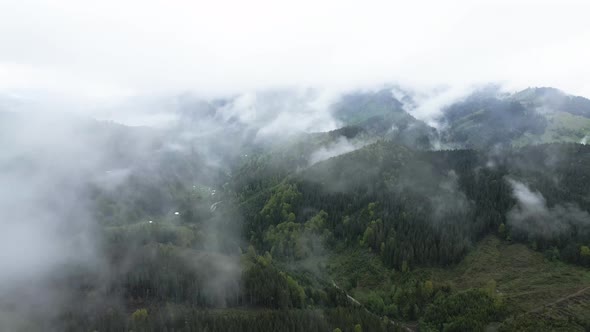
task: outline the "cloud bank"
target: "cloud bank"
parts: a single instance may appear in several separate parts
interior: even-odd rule
[[[182,0],[173,2],[132,0],[124,2],[109,0],[91,4],[70,0],[52,1],[6,0],[0,7],[0,89],[16,91],[24,89],[46,90],[91,98],[98,98],[166,91],[194,90],[211,95],[216,95],[270,87],[300,85],[351,87],[393,81],[413,85],[464,84],[495,81],[519,88],[530,86],[556,86],[575,94],[590,95],[590,70],[586,63],[590,53],[590,29],[585,16],[590,7],[586,1],[467,1],[439,2],[423,0],[403,3],[377,0],[363,1],[295,1],[278,3],[266,0],[239,2],[227,0],[212,2]]]
[[[590,225],[590,214],[573,204],[558,204],[552,207],[548,207],[545,199],[541,193],[530,189],[526,184],[512,179],[507,180],[513,189],[513,194],[517,201],[517,203],[513,209],[508,212],[507,219],[508,225],[520,232],[524,232],[538,237],[547,238],[555,237],[559,234],[570,232],[578,227],[582,226],[586,227]]]

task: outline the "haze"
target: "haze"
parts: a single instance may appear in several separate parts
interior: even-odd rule
[[[266,331],[345,332],[440,331],[590,330],[590,66],[590,5],[587,1],[331,1],[237,1],[141,0],[63,1],[0,0],[0,297],[0,331]]]
[[[259,0],[253,1],[108,1],[92,2],[67,0],[57,1],[3,0],[0,4],[0,90],[19,95],[33,91],[78,98],[110,99],[114,97],[195,90],[202,95],[221,95],[279,86],[321,86],[333,88],[348,88],[391,82],[402,82],[409,85],[434,86],[441,84],[456,86],[486,82],[498,82],[516,90],[530,86],[555,86],[574,94],[590,96],[590,68],[586,65],[590,54],[590,26],[586,18],[590,5],[585,1],[450,1],[445,3],[432,1],[395,2],[389,1],[302,1],[280,2]]]

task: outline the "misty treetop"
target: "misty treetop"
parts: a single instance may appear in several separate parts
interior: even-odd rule
[[[308,133],[280,129],[274,107],[291,116],[292,108],[302,107],[311,112],[307,94],[268,93],[257,99],[201,101],[182,99],[179,126],[168,130],[128,127],[106,122],[76,122],[66,125],[81,139],[60,141],[60,127],[56,125],[50,153],[34,154],[45,144],[40,140],[30,143],[29,150],[3,154],[2,182],[16,189],[5,209],[10,220],[32,219],[43,233],[37,240],[61,244],[49,247],[60,255],[30,272],[29,278],[9,290],[0,286],[0,317],[11,317],[6,325],[20,330],[177,331],[269,331],[377,331],[422,330],[479,330],[502,324],[502,328],[532,324],[521,309],[505,302],[491,275],[485,286],[462,289],[444,280],[435,280],[429,270],[450,271],[464,262],[482,240],[493,236],[504,244],[526,246],[552,263],[590,267],[590,146],[577,143],[587,135],[588,101],[551,90],[531,89],[505,96],[492,88],[474,94],[447,107],[436,129],[411,114],[417,103],[410,94],[397,98],[390,88],[344,95],[331,106],[328,118],[338,120],[334,130]],[[29,128],[26,118],[6,116],[6,136],[18,135],[11,126]],[[253,119],[236,113],[241,102],[261,109],[261,118]],[[42,291],[63,305],[48,308],[42,297],[30,295]],[[573,314],[568,326],[588,326],[582,314]],[[71,159],[82,160],[80,167],[71,167]],[[36,204],[18,205],[30,197]],[[40,119],[33,127],[49,124]]]

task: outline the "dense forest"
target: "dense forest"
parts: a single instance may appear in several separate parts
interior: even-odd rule
[[[0,0],[0,332],[590,332],[590,0],[542,1],[386,1],[284,1]]]
[[[321,162],[302,170],[293,170],[288,163],[274,163],[277,157],[254,154],[242,162],[220,189],[198,187],[168,180],[143,188],[147,182],[131,178],[129,191],[104,192],[97,188],[91,190],[99,219],[103,220],[104,248],[108,254],[109,280],[99,280],[89,271],[76,271],[70,278],[87,281],[78,289],[89,299],[120,298],[123,302],[95,307],[75,306],[60,322],[67,322],[64,329],[114,331],[123,329],[169,331],[231,330],[260,331],[271,329],[298,330],[386,331],[408,329],[402,322],[420,321],[421,330],[449,330],[482,329],[490,323],[510,318],[510,312],[492,285],[465,291],[454,290],[451,285],[426,279],[411,272],[420,267],[448,267],[457,264],[481,239],[492,234],[508,242],[522,243],[550,259],[590,267],[588,210],[590,205],[587,194],[590,169],[582,166],[590,162],[590,147],[577,144],[550,144],[498,151],[491,154],[474,150],[425,151],[413,150],[390,141],[378,141],[359,150]],[[345,291],[359,286],[354,276],[346,277],[341,285],[333,284],[327,257],[345,254],[354,248],[371,251],[388,269],[399,272],[389,291],[370,294],[362,304],[348,297]],[[529,212],[513,191],[516,182],[530,185],[530,191],[543,197],[543,206]],[[165,199],[178,202],[176,212],[149,209]],[[265,169],[274,169],[276,176],[270,178]]]
[[[271,141],[256,141],[251,128],[237,126],[223,140],[216,136],[186,141],[167,132],[152,132],[110,124],[84,124],[85,131],[108,131],[92,143],[98,149],[111,151],[99,178],[88,171],[60,174],[50,182],[58,187],[73,177],[83,184],[71,188],[93,222],[88,231],[96,240],[97,259],[90,264],[63,263],[48,280],[32,281],[33,288],[52,289],[52,296],[59,297],[59,310],[48,312],[43,299],[36,298],[25,311],[29,315],[13,323],[22,330],[98,331],[452,331],[590,329],[590,317],[583,311],[554,314],[553,302],[561,297],[560,303],[590,284],[590,195],[590,146],[566,141],[530,145],[517,141],[522,135],[541,135],[551,121],[531,109],[534,99],[523,102],[525,91],[507,100],[480,93],[450,107],[442,120],[451,124],[444,132],[433,129],[404,111],[402,104],[383,91],[372,94],[355,93],[336,103],[334,115],[346,125],[329,132],[296,135]],[[530,257],[541,269],[566,269],[569,276],[581,275],[575,287],[547,292],[543,311],[520,305],[513,285],[521,279],[507,281],[492,273],[479,277],[478,257],[499,250],[517,250],[508,258]],[[187,111],[181,128],[190,128],[205,116],[216,122],[215,107],[227,107],[228,100],[197,108],[199,117]],[[19,160],[30,168],[7,167],[6,171],[35,175],[37,158]],[[2,302],[3,312],[22,312],[14,290],[10,301]],[[134,155],[127,155],[121,144],[144,142]],[[574,100],[576,116],[587,115],[584,102]],[[53,195],[48,206],[60,208],[61,199]],[[534,267],[531,259],[515,264],[524,268]],[[560,284],[559,280],[538,282],[545,287]],[[127,163],[133,171],[111,171]],[[467,264],[465,276],[454,275]],[[167,148],[171,141],[183,148]],[[68,211],[66,218],[82,218]],[[239,138],[239,145],[226,142]]]

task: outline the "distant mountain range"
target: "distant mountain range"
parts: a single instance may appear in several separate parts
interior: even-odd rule
[[[326,103],[312,91],[278,91],[208,101],[189,95],[127,102],[112,109],[135,113],[172,119],[166,127],[132,126],[42,111],[42,102],[29,109],[22,98],[0,103],[0,179],[4,185],[4,214],[30,228],[11,232],[26,241],[50,220],[68,233],[44,232],[47,243],[70,243],[71,232],[80,232],[82,240],[64,248],[72,252],[88,247],[86,238],[97,238],[96,261],[61,264],[47,283],[36,285],[71,298],[53,319],[30,313],[22,317],[33,330],[178,330],[190,325],[190,330],[251,331],[269,330],[359,331],[439,330],[481,330],[485,327],[501,331],[528,330],[542,331],[556,321],[544,308],[555,311],[562,330],[583,330],[588,326],[590,246],[590,146],[583,144],[590,133],[590,100],[549,88],[533,88],[507,94],[494,87],[482,88],[443,106],[425,119],[420,108],[425,99],[419,94],[392,86],[378,90],[350,92]],[[10,308],[18,293],[0,301],[0,308]]]
[[[512,94],[501,93],[498,89],[489,88],[479,90],[443,108],[438,119],[438,130],[413,117],[411,111],[404,108],[408,103],[415,104],[408,93],[402,101],[396,99],[389,89],[371,93],[357,93],[345,96],[335,106],[334,115],[346,125],[360,127],[366,132],[388,139],[392,139],[414,148],[486,148],[497,145],[508,146],[518,146],[556,142],[582,142],[590,133],[590,100],[583,97],[572,96],[553,88],[531,88]]]

